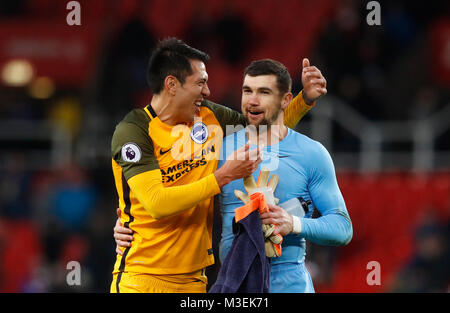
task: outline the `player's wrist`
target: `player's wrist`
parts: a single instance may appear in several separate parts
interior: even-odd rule
[[[233,179],[230,174],[226,172],[223,168],[223,167],[214,172],[214,175],[219,186],[219,188],[221,188],[233,180]]]
[[[308,97],[308,96],[305,90],[303,88],[302,92],[302,96],[304,101],[307,105],[312,106],[314,104],[315,100]]]

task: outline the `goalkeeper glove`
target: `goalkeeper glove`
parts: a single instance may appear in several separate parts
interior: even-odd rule
[[[274,192],[279,181],[279,176],[276,174],[272,175],[270,182],[268,179],[270,175],[270,171],[267,169],[261,169],[257,182],[255,183],[253,176],[248,176],[244,178],[244,187],[247,192],[247,194],[239,190],[235,190],[234,192],[237,198],[241,200],[245,205],[252,201],[250,196],[258,192],[262,192],[267,203],[272,205],[277,204],[280,200],[274,197]],[[281,256],[281,244],[283,239],[281,235],[272,235],[272,234],[276,227],[272,224],[263,224],[262,228],[265,240],[265,250],[266,256],[271,258]]]

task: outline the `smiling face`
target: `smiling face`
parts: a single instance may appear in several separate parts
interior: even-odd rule
[[[277,86],[277,79],[275,75],[266,75],[252,76],[246,75],[243,83],[241,105],[242,112],[248,123],[255,126],[264,125],[269,127],[274,124],[280,122],[280,114],[289,102],[286,103],[286,95],[281,95]]]
[[[203,100],[211,94],[207,84],[208,76],[205,65],[202,61],[196,60],[190,60],[191,65],[193,72],[192,74],[186,77],[184,84],[182,84],[178,81],[174,95],[174,103],[175,104],[179,122],[184,122],[188,123],[193,121],[196,115],[198,115],[200,111],[200,106]]]

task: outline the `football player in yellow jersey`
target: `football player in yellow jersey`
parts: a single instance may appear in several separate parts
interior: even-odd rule
[[[132,110],[117,126],[112,139],[112,164],[121,215],[121,224],[133,231],[133,244],[121,250],[117,257],[113,272],[111,292],[206,292],[207,280],[204,269],[215,262],[212,253],[212,230],[213,196],[221,192],[221,187],[233,180],[250,175],[261,161],[258,150],[249,150],[249,144],[236,151],[217,171],[218,155],[227,125],[245,125],[246,121],[242,114],[206,100],[210,93],[207,83],[208,79],[205,64],[209,58],[206,54],[189,46],[174,37],[160,42],[150,58],[148,81],[154,97],[146,108]],[[326,92],[325,88],[314,83],[314,78],[322,75],[315,70],[304,70],[303,76],[310,75],[307,86],[285,109],[285,123],[293,128],[313,105],[313,101]]]

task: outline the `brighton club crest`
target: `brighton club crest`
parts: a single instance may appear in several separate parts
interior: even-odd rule
[[[194,142],[198,144],[202,144],[206,142],[208,138],[209,134],[207,126],[203,123],[199,122],[194,124],[191,130],[190,134],[191,138]]]

